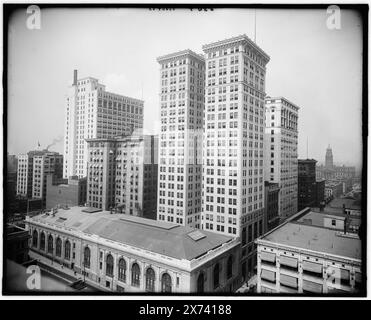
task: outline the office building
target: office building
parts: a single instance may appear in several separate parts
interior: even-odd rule
[[[86,178],[80,178],[80,179],[76,176],[65,179],[62,178],[58,179],[53,175],[47,175],[47,186],[46,205],[46,209],[55,208],[60,206],[73,207],[71,206],[85,205],[86,202],[87,186]]]
[[[5,238],[5,244],[4,248],[5,250],[4,254],[4,258],[15,262],[21,264],[29,260],[28,254],[29,252],[29,243],[30,235],[28,231],[20,226],[13,224],[7,223],[5,229],[4,240]]]
[[[297,197],[298,189],[298,153],[297,149],[298,143],[298,113],[299,107],[282,97],[273,98],[267,97],[265,101],[266,107],[265,149],[265,162],[266,166],[265,175],[265,180],[272,182],[279,183],[280,188],[279,201],[279,212],[280,216],[283,220],[292,215],[297,213],[297,205],[298,201]]]
[[[329,170],[333,169],[334,165],[333,160],[332,148],[331,150],[330,144],[326,150],[325,161],[325,168],[327,169],[331,169]]]
[[[161,91],[160,95],[161,131],[159,138],[159,167],[158,190],[158,209],[157,220],[200,228],[202,169],[202,136],[204,100],[205,66],[204,58],[190,50],[185,50],[156,58],[160,66],[160,77]]]
[[[87,139],[88,149],[87,204],[91,207],[139,216],[156,219],[158,162],[157,158],[158,154],[158,137],[150,135],[132,135],[130,136],[113,138],[111,139]]]
[[[99,83],[97,79],[89,77],[78,79],[77,70],[75,70],[74,75],[73,84],[69,87],[66,100],[65,123],[64,148],[64,162],[63,177],[77,176],[80,178],[87,176],[87,160],[88,156],[86,139],[100,138],[105,139],[124,134],[130,134],[133,130],[138,129],[143,127],[143,101],[106,91],[105,86]]]
[[[47,176],[51,174],[58,178],[62,177],[63,156],[56,152],[45,150],[37,150],[35,151],[31,151],[24,155],[19,155],[17,178],[17,194],[24,198],[42,199],[42,204],[44,208],[46,204],[47,184]]]
[[[361,241],[355,233],[349,233],[344,226],[344,217],[330,216],[320,212],[315,212],[308,208],[293,216],[276,228],[257,240],[258,250],[258,274],[257,289],[258,293],[315,294],[353,294],[361,291],[363,287],[361,248]]]
[[[263,149],[264,129],[264,106],[266,66],[270,58],[260,47],[245,35],[235,37],[203,45],[206,61],[206,71],[205,110],[203,164],[203,198],[201,228],[205,230],[240,238],[242,247],[241,256],[242,277],[245,281],[254,271],[256,260],[255,248],[252,241],[264,232],[264,220],[265,216],[264,199]]]
[[[84,277],[86,283],[103,291],[114,292],[138,292],[193,293],[216,292],[233,292],[240,286],[239,243],[236,238],[179,225],[121,214],[112,214],[108,211],[91,212],[91,208],[81,207],[73,207],[68,210],[60,209],[57,212],[35,216],[26,220],[29,233],[32,237],[30,256],[36,258],[41,256],[53,262],[54,266],[63,265],[66,273],[72,269],[80,278]]]

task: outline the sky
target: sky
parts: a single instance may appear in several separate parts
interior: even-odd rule
[[[13,154],[25,153],[36,148],[38,141],[42,147],[53,144],[49,149],[63,153],[64,116],[67,87],[72,84],[73,70],[77,68],[79,77],[91,76],[99,79],[108,91],[144,100],[144,130],[148,133],[159,133],[159,94],[160,80],[159,65],[156,60],[158,56],[186,49],[202,54],[202,45],[235,36],[245,34],[254,40],[254,9],[216,9],[206,12],[179,8],[174,11],[151,11],[147,9],[41,9],[41,26],[40,30],[27,28],[26,21],[28,16],[25,10],[15,12],[9,21],[8,66],[8,153]],[[270,57],[266,74],[266,94],[272,97],[282,96],[299,106],[299,129],[298,152],[299,158],[307,158],[307,140],[308,144],[308,157],[324,162],[326,147],[331,144],[335,164],[362,166],[362,20],[356,11],[341,10],[341,29],[328,29],[326,22],[329,15],[326,10],[256,9],[256,42]]]

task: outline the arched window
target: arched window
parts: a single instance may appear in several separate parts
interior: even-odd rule
[[[227,279],[230,279],[232,277],[233,267],[233,257],[231,256],[230,255],[227,261]]]
[[[113,270],[114,266],[113,257],[111,254],[109,254],[106,259],[106,275],[112,277],[113,277]]]
[[[126,282],[126,263],[124,259],[122,258],[120,258],[118,266],[118,279],[123,282]]]
[[[46,233],[42,232],[40,238],[40,250],[45,250],[45,234]]]
[[[53,239],[52,235],[49,235],[48,238],[48,248],[47,252],[51,254],[53,254]]]
[[[139,287],[140,285],[140,269],[138,264],[136,263],[135,262],[132,266],[132,276],[131,278],[132,286],[136,286]]]
[[[155,285],[154,287],[155,279],[155,274],[154,270],[150,267],[146,270],[146,290],[152,292],[156,291],[155,290]]]
[[[71,252],[71,244],[67,239],[65,243],[64,256],[66,260],[70,260]]]
[[[90,268],[90,259],[91,253],[89,247],[86,246],[84,249],[84,261],[83,261],[85,269],[86,268]]]
[[[62,249],[62,240],[58,237],[56,240],[56,255],[57,257],[61,257]]]
[[[213,282],[214,288],[215,290],[218,286],[219,288],[219,263],[217,263],[214,268],[213,273]]]
[[[171,292],[172,288],[172,283],[170,275],[168,273],[164,273],[162,276],[161,283],[162,292]]]
[[[38,244],[38,234],[37,230],[34,230],[33,233],[32,243],[33,247],[37,248]]]
[[[197,292],[200,293],[204,293],[204,274],[205,273],[201,272],[198,277],[197,282]]]

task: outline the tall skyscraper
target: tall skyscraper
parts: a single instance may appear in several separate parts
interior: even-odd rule
[[[330,146],[330,144],[326,150],[325,163],[325,164],[326,169],[333,169],[334,165],[333,164],[333,157],[332,150]]]
[[[256,260],[253,243],[256,238],[263,233],[264,215],[263,147],[264,131],[264,105],[266,65],[269,61],[269,56],[244,34],[236,37],[204,45],[203,49],[206,55],[206,77],[203,170],[203,191],[202,228],[218,233],[241,237],[242,251],[241,266],[244,279],[250,271],[251,273]]]
[[[158,220],[165,221],[200,228],[201,199],[202,153],[202,136],[204,100],[205,66],[204,58],[190,50],[186,50],[159,57],[157,60],[161,67],[161,91],[160,95],[161,129],[159,141],[160,146],[159,159],[158,200]]]
[[[134,129],[143,128],[143,101],[125,96],[107,92],[104,85],[100,84],[97,79],[90,77],[79,79],[77,77],[77,69],[74,73],[73,84],[69,87],[66,102],[65,126],[64,147],[64,166],[63,175],[65,179],[71,176],[85,177],[87,174],[87,143],[84,139],[100,138],[104,139],[111,138],[117,135],[126,134],[130,134]]]
[[[298,113],[299,107],[282,97],[274,97],[276,98],[267,97],[265,101],[266,105],[265,153],[265,180],[272,182],[279,183],[280,190],[279,213],[282,220],[292,215],[297,213],[298,199],[297,201],[298,175],[298,153],[297,149],[298,143]]]
[[[158,146],[158,137],[151,135],[131,135],[133,136],[120,137],[109,139],[88,139],[88,153],[87,202],[88,206],[104,210],[110,210],[131,215],[149,218],[156,219],[157,192]]]

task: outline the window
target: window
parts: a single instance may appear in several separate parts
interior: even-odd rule
[[[233,267],[233,258],[234,257],[230,256],[227,261],[227,279],[230,279],[232,277]]]
[[[90,268],[90,259],[91,253],[89,247],[85,247],[84,252],[84,259],[83,263],[84,267],[89,268]]]
[[[33,247],[37,248],[38,244],[38,233],[35,229],[33,232],[33,234],[32,243]]]
[[[71,243],[67,240],[65,243],[65,249],[64,254],[65,252],[65,258],[66,260],[70,260],[71,252]]]
[[[110,253],[108,256],[107,254],[106,263],[106,275],[110,277],[113,277],[113,268],[114,264],[113,261],[113,257]]]
[[[242,231],[241,242],[241,243],[243,247],[246,243],[246,227],[244,227]]]
[[[49,235],[48,240],[48,253],[53,254],[53,239],[52,235]]]
[[[132,280],[131,278],[132,286],[140,287],[140,269],[138,264],[136,263],[135,262],[132,266]]]
[[[61,257],[62,251],[62,240],[58,237],[56,241],[56,255],[57,257]]]
[[[197,292],[202,293],[204,293],[204,274],[205,273],[201,272],[198,277],[197,282]]]
[[[155,279],[155,273],[153,269],[149,267],[146,272],[146,290],[152,292],[156,291],[155,290],[155,285],[154,287]]]
[[[119,261],[118,268],[118,280],[125,282],[126,280],[126,263],[124,259],[122,257]]]
[[[336,226],[336,220],[332,220],[332,226]]]
[[[171,289],[172,283],[170,275],[168,273],[164,273],[162,276],[161,282],[162,292],[171,292]]]
[[[215,289],[220,286],[219,279],[219,263],[217,263],[214,268],[213,273],[213,281],[214,289]]]
[[[45,234],[46,233],[42,232],[40,238],[40,250],[45,250]]]

